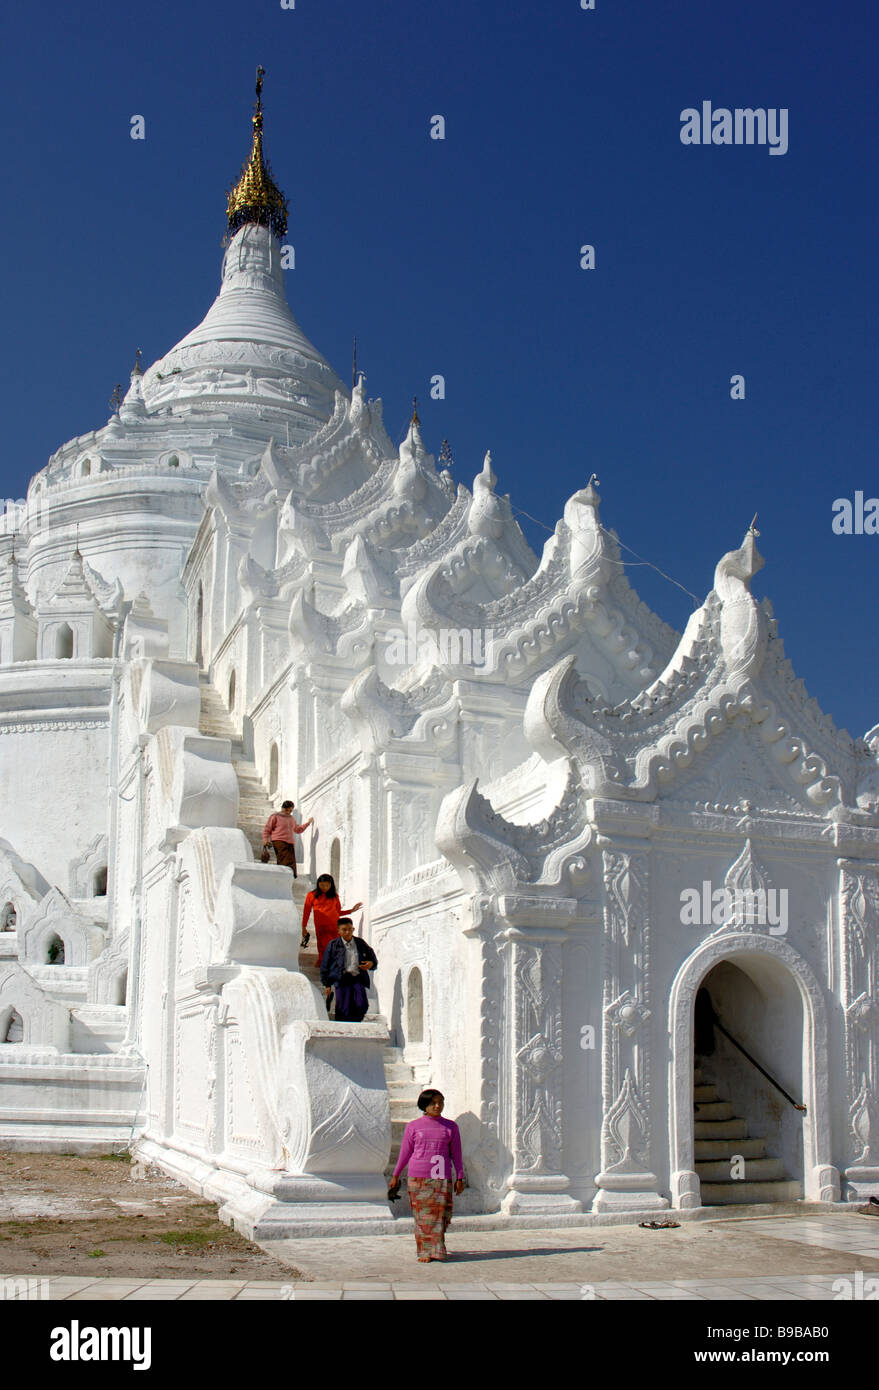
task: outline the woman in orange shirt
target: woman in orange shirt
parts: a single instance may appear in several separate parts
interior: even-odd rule
[[[362,903],[358,902],[351,908],[343,909],[332,875],[324,874],[317,879],[316,889],[307,894],[304,905],[302,923],[302,946],[306,944],[306,929],[309,917],[313,911],[318,953],[318,967],[328,943],[338,936],[338,921],[340,917],[348,916],[362,907]]]

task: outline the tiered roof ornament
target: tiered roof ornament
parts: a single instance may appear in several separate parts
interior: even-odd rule
[[[262,145],[263,119],[261,99],[264,71],[260,65],[257,70],[255,113],[252,118],[253,136],[251,153],[241,172],[239,179],[227,196],[227,217],[230,240],[242,226],[250,223],[267,226],[280,241],[287,231],[288,202],[273,180],[270,168],[264,157]]]

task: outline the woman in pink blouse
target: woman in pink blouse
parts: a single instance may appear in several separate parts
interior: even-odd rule
[[[443,1239],[453,1211],[452,1166],[455,1172],[454,1192],[459,1196],[465,1185],[460,1133],[457,1124],[441,1117],[445,1098],[438,1090],[430,1088],[422,1092],[416,1101],[423,1118],[407,1123],[388,1195],[393,1200],[397,1197],[402,1172],[408,1165],[408,1192],[414,1219],[418,1262],[443,1261],[448,1257]]]

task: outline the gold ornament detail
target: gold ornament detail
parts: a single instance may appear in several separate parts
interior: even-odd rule
[[[244,225],[250,223],[268,226],[280,241],[287,231],[288,202],[272,179],[270,168],[263,155],[262,142],[263,118],[261,96],[263,80],[265,70],[260,66],[257,71],[255,114],[252,119],[253,129],[253,141],[250,156],[244,165],[237,183],[229,193],[227,200],[227,218],[230,238]]]

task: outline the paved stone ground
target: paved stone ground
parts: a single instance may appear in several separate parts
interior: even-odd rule
[[[785,1217],[688,1223],[675,1230],[648,1231],[626,1226],[572,1230],[450,1233],[447,1241],[453,1258],[447,1263],[416,1264],[412,1237],[353,1238],[349,1240],[305,1240],[270,1242],[265,1248],[277,1259],[286,1260],[310,1277],[309,1281],[111,1279],[43,1276],[43,1287],[13,1285],[5,1275],[5,1297],[94,1301],[289,1300],[294,1301],[373,1300],[685,1300],[824,1301],[847,1296],[840,1279],[849,1281],[853,1298],[864,1297],[864,1280],[879,1278],[879,1221],[853,1213],[813,1217]],[[340,1280],[340,1266],[359,1277]]]
[[[454,1221],[446,1239],[451,1260],[423,1265],[416,1262],[413,1236],[353,1237],[344,1241],[345,1272],[360,1279],[391,1283],[403,1280],[418,1287],[499,1282],[507,1284],[623,1284],[635,1286],[658,1281],[726,1281],[750,1272],[754,1278],[846,1273],[857,1266],[867,1273],[879,1274],[879,1220],[852,1212],[819,1216],[729,1219],[682,1223],[677,1229],[645,1230],[636,1225],[524,1231],[455,1232]],[[278,1261],[295,1267],[309,1279],[339,1285],[339,1241],[332,1239],[265,1241],[261,1246]]]

